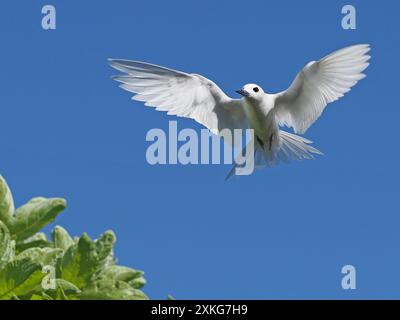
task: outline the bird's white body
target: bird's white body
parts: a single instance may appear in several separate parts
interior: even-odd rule
[[[334,52],[318,61],[311,61],[300,71],[288,89],[276,94],[265,93],[261,87],[255,84],[248,84],[238,91],[244,97],[240,99],[231,99],[212,81],[198,74],[190,74],[142,62],[125,60],[109,60],[112,66],[126,74],[114,77],[121,83],[122,88],[136,94],[133,99],[144,102],[146,106],[154,107],[171,115],[191,118],[204,125],[215,134],[219,134],[223,130],[245,129],[249,128],[254,129],[255,161],[257,167],[269,166],[282,161],[287,162],[293,160],[312,159],[314,154],[321,154],[318,150],[310,146],[311,142],[303,137],[280,130],[280,126],[292,127],[295,133],[304,133],[320,116],[327,105],[340,98],[365,76],[362,72],[368,67],[370,56],[366,54],[370,51],[369,45],[355,45]]]
[[[249,123],[249,127],[254,130],[255,135],[263,144],[263,145],[268,147],[268,149],[272,149],[271,143],[274,139],[272,138],[278,136],[279,127],[276,121],[275,116],[272,111],[274,107],[275,103],[276,95],[264,94],[261,100],[256,100],[246,97],[242,98],[244,106],[245,113]]]

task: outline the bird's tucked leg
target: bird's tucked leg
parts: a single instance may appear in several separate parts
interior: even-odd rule
[[[260,139],[257,135],[256,137],[257,141],[263,150],[264,150],[264,141],[263,143],[262,139]]]
[[[274,133],[272,133],[269,139],[269,151],[273,150],[272,149],[272,145],[274,137]]]

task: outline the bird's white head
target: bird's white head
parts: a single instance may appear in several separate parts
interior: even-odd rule
[[[247,98],[258,100],[262,99],[264,95],[264,91],[263,90],[259,85],[255,84],[247,84],[241,89],[235,91],[244,97]]]

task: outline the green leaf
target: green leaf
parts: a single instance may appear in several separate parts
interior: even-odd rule
[[[100,260],[98,261],[105,260],[103,261],[108,264],[114,262],[113,255],[113,253],[114,245],[116,241],[116,237],[113,231],[109,230],[104,233],[103,233],[99,239],[95,241],[96,250],[97,256],[97,260]]]
[[[66,250],[75,243],[74,242],[74,241],[66,230],[60,226],[56,226],[52,231],[52,239],[55,247],[61,249]]]
[[[50,296],[48,295],[44,292],[40,292],[40,291],[37,293],[31,294],[29,300],[55,300]]]
[[[79,296],[80,299],[85,300],[148,300],[148,298],[142,291],[132,288],[128,283],[120,281],[114,282],[105,280],[101,282],[98,282],[94,285],[92,285],[84,290]]]
[[[14,208],[14,204],[12,195],[10,190],[4,178],[0,175],[0,221],[1,221],[8,226],[11,224],[13,218]]]
[[[6,265],[0,274],[0,299],[9,299],[15,296],[25,295],[27,294],[40,284],[42,279],[45,275],[41,270],[41,265],[33,262],[28,258],[17,260],[11,262]]]
[[[20,253],[15,259],[18,260],[24,259],[28,258],[29,259],[33,262],[40,264],[43,266],[48,265],[55,265],[57,258],[62,256],[63,252],[61,249],[55,248],[30,248]]]
[[[78,294],[82,291],[80,289],[73,284],[65,280],[61,279],[56,279],[56,284],[58,288],[62,288],[62,289],[67,295],[74,294]]]
[[[13,238],[17,238],[20,240],[27,238],[33,235],[56,218],[56,216],[64,210],[66,206],[66,200],[59,198],[48,199],[39,197],[31,200],[26,204],[15,211],[15,218],[12,224],[9,228]]]
[[[112,265],[103,269],[93,281],[95,282],[110,281],[116,282],[120,281],[128,283],[131,287],[135,289],[139,289],[145,285],[146,281],[143,277],[144,273],[141,271],[122,266]]]
[[[103,278],[114,281],[120,281],[129,282],[138,279],[142,278],[142,277],[144,273],[141,271],[122,266],[114,265],[110,266],[109,266],[102,271],[97,278],[98,279],[103,279]]]
[[[112,262],[113,247],[115,240],[115,235],[110,230],[101,236],[99,240],[93,241],[89,238],[87,234],[83,234],[78,243],[73,245],[68,248],[60,262],[60,270],[62,278],[75,284],[77,287],[82,288],[86,286],[94,275],[102,270],[103,267]]]
[[[49,299],[45,297],[40,295],[35,294],[31,296],[30,300],[49,300]]]
[[[10,235],[8,229],[5,224],[0,221],[0,270],[9,262],[13,259],[15,252],[15,243],[12,239],[11,241]]]
[[[142,288],[146,283],[146,281],[143,277],[139,277],[139,278],[134,279],[130,281],[129,282],[129,283],[133,288],[138,289]]]
[[[45,234],[43,233],[38,233],[28,238],[21,241],[17,242],[16,247],[17,252],[20,252],[27,249],[35,247],[39,247],[41,248],[48,247],[52,247],[53,245],[47,238]]]
[[[138,300],[149,299],[142,291],[138,290],[145,282],[142,271],[132,269],[122,266],[113,265],[104,268],[95,278],[79,297],[81,299],[98,299],[133,300]]]
[[[34,295],[38,295],[43,296],[47,299],[48,298],[57,300],[60,299],[64,300],[70,296],[76,297],[82,291],[71,283],[63,279],[55,279],[55,287],[52,289],[43,289],[42,283],[34,288],[28,293],[28,297]]]
[[[50,289],[46,290],[45,294],[49,297],[56,300],[68,300],[71,298],[76,298],[77,295],[81,293],[81,290],[73,284],[65,280],[61,279],[56,279],[56,284],[55,289]],[[40,294],[43,295],[43,292]],[[40,293],[35,293],[38,294]]]

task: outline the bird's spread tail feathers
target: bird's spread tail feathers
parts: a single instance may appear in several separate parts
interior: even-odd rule
[[[314,159],[313,153],[314,154],[322,155],[322,152],[311,146],[312,142],[309,140],[297,135],[293,134],[281,130],[279,131],[280,141],[280,147],[276,155],[276,163],[280,161],[289,162],[293,160]]]
[[[276,146],[273,148],[263,148],[257,140],[253,141],[250,141],[242,151],[242,155],[248,154],[245,149],[249,147],[250,143],[254,143],[254,164],[255,168],[269,167],[277,164],[281,162],[287,163],[294,160],[314,159],[314,154],[323,155],[320,151],[310,145],[312,142],[300,136],[279,130],[279,139],[276,139]],[[236,160],[225,180],[227,180],[233,176],[239,166]]]

